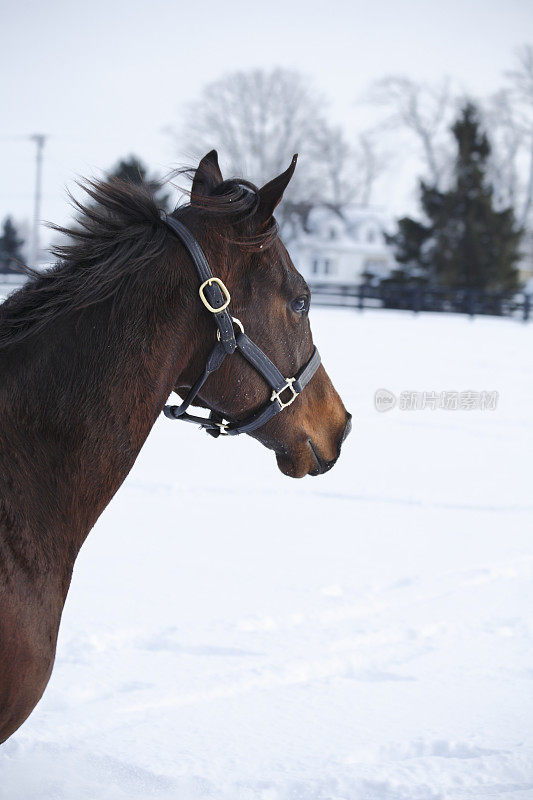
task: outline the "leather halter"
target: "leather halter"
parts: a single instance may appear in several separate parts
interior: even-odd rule
[[[207,360],[205,368],[191,388],[180,406],[164,406],[164,415],[170,419],[187,421],[198,424],[214,437],[252,432],[262,426],[274,416],[292,403],[310,381],[321,363],[320,356],[315,346],[310,359],[295,376],[286,379],[268,357],[245,333],[241,322],[230,315],[228,308],[231,299],[228,290],[221,280],[213,276],[206,257],[198,242],[187,227],[175,218],[164,215],[162,219],[184,245],[192,259],[200,280],[199,295],[203,304],[213,315],[217,328],[217,341]],[[211,411],[209,418],[189,414],[187,410],[196,397],[209,376],[221,366],[225,358],[238,350],[264,378],[272,389],[271,399],[257,411],[241,421],[227,423],[218,412]],[[240,329],[235,337],[234,323]]]

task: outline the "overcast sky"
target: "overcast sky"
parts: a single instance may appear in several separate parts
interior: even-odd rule
[[[58,0],[32,2],[0,0],[2,39],[0,58],[2,81],[0,124],[0,219],[10,212],[19,220],[31,218],[34,177],[34,145],[23,137],[38,131],[49,135],[45,151],[42,218],[65,223],[69,213],[64,189],[78,176],[98,175],[121,156],[134,152],[160,173],[189,161],[163,130],[170,125],[179,126],[181,104],[195,97],[203,85],[231,70],[279,66],[296,68],[309,75],[316,87],[332,99],[331,116],[352,132],[366,125],[374,111],[356,103],[371,81],[387,74],[404,74],[419,80],[436,81],[448,74],[464,90],[483,97],[500,86],[503,72],[512,65],[514,48],[533,39],[533,0],[402,0],[304,2],[287,0],[180,2],[176,0],[92,0],[86,3]],[[376,200],[397,211],[412,190],[405,175],[401,180],[391,178],[391,185],[381,184]]]

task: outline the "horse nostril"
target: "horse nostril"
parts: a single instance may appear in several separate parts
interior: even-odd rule
[[[312,452],[316,463],[316,468],[308,473],[315,476],[328,472],[336,463],[339,457],[342,445],[352,429],[352,415],[347,412],[345,427],[339,440],[338,444],[336,457],[327,461],[323,458],[310,437],[307,441],[308,445]]]
[[[340,446],[344,442],[351,431],[352,429],[352,415],[348,413],[347,414],[347,418],[346,425],[344,430],[340,441]]]
[[[342,446],[347,437],[352,429],[352,415],[348,413],[347,414],[345,427],[341,436],[338,442],[337,451],[337,456],[333,459],[327,463],[327,470],[331,469],[338,459],[340,455]]]

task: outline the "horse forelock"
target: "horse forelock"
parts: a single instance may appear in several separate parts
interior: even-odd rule
[[[256,217],[260,201],[258,188],[251,182],[241,178],[231,178],[223,181],[207,194],[190,194],[190,203],[175,210],[174,214],[179,215],[183,208],[188,208],[198,216],[198,221],[208,226],[212,235],[236,245],[246,251],[263,251],[271,247],[278,239],[278,225],[272,217],[267,224],[258,227]],[[192,180],[195,170],[185,169],[179,172]]]

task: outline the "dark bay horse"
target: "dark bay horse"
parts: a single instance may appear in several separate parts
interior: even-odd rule
[[[172,389],[182,394],[194,382],[211,349],[215,333],[212,318],[198,299],[198,279],[188,252],[163,221],[147,187],[113,181],[85,185],[90,198],[72,229],[64,230],[68,242],[54,251],[60,262],[53,270],[31,280],[0,307],[0,742],[4,741],[23,723],[41,697],[52,671],[60,620],[77,554],[91,528],[125,479]],[[294,375],[314,349],[308,319],[309,291],[278,237],[273,215],[296,164],[259,190],[242,180],[223,180],[214,150],[201,160],[192,182],[191,203],[173,212],[195,235],[214,270],[230,290],[233,310],[249,333],[285,376]],[[334,464],[349,427],[349,416],[321,365],[297,400],[252,435],[275,452],[280,470],[293,478],[322,473]],[[203,387],[197,403],[238,422],[266,402],[271,391],[261,376],[238,354],[230,357]]]

